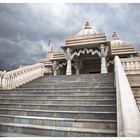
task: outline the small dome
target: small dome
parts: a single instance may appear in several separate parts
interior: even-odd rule
[[[93,29],[92,28],[91,24],[88,22],[86,22],[85,25],[84,29],[83,29],[75,35],[77,36],[81,36],[88,35],[92,35],[98,32]]]
[[[111,46],[119,46],[126,45],[126,42],[119,39],[116,32],[113,32],[111,44]]]

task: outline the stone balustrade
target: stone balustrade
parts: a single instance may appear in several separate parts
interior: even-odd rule
[[[133,93],[125,73],[124,69],[118,56],[115,56],[115,81],[116,85],[117,99],[117,132],[118,136],[131,136],[129,137],[138,136],[136,137],[140,136],[140,113],[137,106],[136,101],[135,101]]]
[[[0,88],[4,90],[7,89],[13,89],[33,80],[44,75],[44,64],[38,63],[33,65],[17,68],[19,69],[17,69],[9,72],[3,71],[5,72],[0,71]]]
[[[126,73],[127,74],[136,74],[136,73],[140,74],[140,57],[133,57],[135,58],[131,57],[133,58],[125,58],[121,59],[121,62],[123,66]]]

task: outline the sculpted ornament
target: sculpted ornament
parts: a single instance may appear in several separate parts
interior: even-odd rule
[[[60,65],[59,63],[56,69],[57,71],[59,68],[63,68],[61,67],[66,66],[66,62],[62,62]]]
[[[74,52],[71,57],[72,60],[74,56],[80,56],[82,54],[88,53],[87,54],[91,53],[93,55],[98,54],[99,58],[101,55],[101,54],[98,50],[94,50],[85,48],[85,49],[77,51],[79,52]]]

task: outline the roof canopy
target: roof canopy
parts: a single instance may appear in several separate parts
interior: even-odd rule
[[[67,41],[66,39],[66,44],[63,46],[62,47],[63,49],[69,47],[77,49],[79,48],[90,47],[94,48],[100,46],[100,44],[110,45],[109,42],[108,40],[107,42],[107,38],[104,32],[98,32],[92,28],[91,23],[87,22],[86,21],[84,28],[85,29],[83,29],[74,36],[70,37],[68,37]]]

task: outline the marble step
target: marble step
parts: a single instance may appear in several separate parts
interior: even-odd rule
[[[86,87],[91,88],[100,88],[100,86],[102,90],[104,87],[105,89],[107,88],[111,89],[109,88],[114,88],[114,85],[75,85],[77,84],[71,85],[66,84],[68,85],[55,85],[51,84],[47,85],[37,84],[30,84],[32,85],[28,85],[20,86],[20,88],[43,88],[47,89],[45,88],[50,89],[51,88],[58,89],[63,88],[61,89],[70,88],[88,88]]]
[[[100,105],[82,105],[66,104],[35,104],[27,103],[29,104],[25,103],[0,103],[0,107],[2,108],[15,109],[24,109],[39,110],[59,110],[68,111],[66,110],[73,111],[99,111],[97,112],[102,111],[103,113],[103,111],[107,112],[105,111],[110,112],[108,111],[115,112],[116,110],[116,105],[104,105],[106,104]]]
[[[83,128],[100,129],[106,129],[115,130],[116,128],[116,120],[103,120],[99,119],[101,120],[95,119],[81,119],[65,118],[58,118],[46,117],[42,117],[26,116],[22,116],[6,115],[0,114],[0,122],[15,123],[29,124],[38,125],[48,126],[65,127],[79,128]]]
[[[75,79],[74,80],[64,79],[53,80],[51,79],[47,80],[49,79],[43,80],[36,79],[39,81],[33,80],[32,83],[34,84],[39,83],[43,84],[47,83],[51,83],[54,84],[52,83],[57,84],[67,84],[64,82],[67,82],[69,84],[74,84],[72,83],[79,84],[77,83],[82,84],[103,84],[107,83],[110,84],[114,84],[114,79],[101,79],[103,78],[98,79],[94,79],[90,80],[88,77],[88,79],[84,80],[86,79],[81,80]]]
[[[36,82],[34,81],[28,83],[25,85],[51,85],[49,84],[56,85],[60,85],[60,86],[64,85],[68,86],[66,85],[72,85],[70,86],[77,85],[88,85],[86,86],[91,85],[114,85],[114,80],[110,81],[98,81],[94,82],[90,81],[58,81],[60,82],[56,81],[58,82],[53,81],[49,81],[45,82],[41,81]]]
[[[73,85],[74,83],[77,84],[102,84],[100,85],[107,84],[114,84],[114,79],[101,79],[103,78],[97,79],[91,79],[91,81],[88,77],[88,79],[80,79],[82,80],[76,79],[72,80],[68,79],[57,79],[59,80],[53,79],[47,79],[43,80],[37,79],[32,81],[32,84],[38,84],[36,83],[43,84],[49,84],[47,83],[54,84],[61,84],[59,85],[65,84],[63,85],[68,84]]]
[[[26,84],[28,85],[29,84],[30,86],[31,82],[33,84],[38,84],[36,83],[41,84],[47,85],[47,84],[62,85],[68,85],[66,84],[71,85],[75,84],[78,85],[85,85],[83,84],[88,85],[93,85],[93,84],[97,85],[112,84],[113,86],[114,82],[114,79],[109,80],[111,79],[102,79],[98,80],[100,79],[94,80],[88,80],[90,79],[84,80],[71,80],[65,79],[61,80],[63,79],[55,80],[50,80],[52,79],[48,80],[42,80],[36,79],[39,81],[34,80]]]
[[[24,92],[31,92],[29,93],[33,92],[32,93],[36,92],[40,93],[38,92],[43,93],[43,92],[50,93],[48,92],[53,93],[59,93],[57,92],[61,93],[65,93],[63,92],[67,93],[71,92],[76,93],[80,93],[78,92],[82,93],[85,92],[100,93],[104,93],[115,92],[115,89],[114,88],[110,89],[105,89],[95,88],[97,89],[93,88],[90,89],[86,88],[88,89],[82,88],[84,89],[79,88],[75,88],[74,90],[74,88],[68,89],[53,89],[55,88],[49,89],[45,89],[39,88],[41,89],[37,88],[36,89],[34,88],[26,88],[22,89],[24,88],[20,89],[21,88],[17,89],[16,89],[10,92],[11,93],[12,93],[16,92],[14,93],[19,92],[17,93]],[[2,92],[4,93],[7,91]]]
[[[40,91],[38,90],[43,91],[44,90],[49,91],[53,91],[51,90],[56,91],[56,90],[59,91],[63,91],[61,90],[68,91],[68,90],[75,91],[79,91],[77,90],[86,91],[94,91],[99,90],[100,91],[105,90],[110,91],[114,90],[114,87],[110,86],[106,87],[102,87],[98,86],[99,87],[95,86],[97,87],[69,87],[71,86],[67,87],[55,87],[51,86],[53,87],[20,87],[16,88],[16,91],[21,90],[19,91],[28,90],[35,90]]]
[[[3,103],[29,103],[44,104],[68,104],[83,105],[93,105],[104,104],[108,105],[112,104],[115,105],[116,103],[116,99],[44,99],[40,100],[36,99],[38,100],[33,99],[35,100],[31,99],[18,99],[4,98],[0,98],[0,102]]]
[[[78,128],[60,127],[48,126],[32,125],[28,124],[12,123],[6,123],[2,122],[4,123],[0,123],[0,131],[7,131],[16,133],[38,135],[38,134],[44,136],[51,136],[56,137],[54,136],[61,137],[66,137],[64,136],[71,137],[86,137],[90,136],[101,137],[115,137],[116,135],[116,130],[100,129],[92,129]]]
[[[53,95],[51,96],[55,95],[59,95],[57,96],[62,95],[78,95],[76,96],[81,95],[90,95],[88,96],[93,95],[97,95],[97,94],[102,96],[103,95],[116,94],[116,93],[115,89],[110,91],[106,90],[101,90],[103,91],[96,90],[90,91],[86,90],[88,91],[74,90],[75,91],[67,90],[68,91],[64,90],[61,91],[55,90],[55,92],[52,90],[48,91],[44,90],[40,91],[34,90],[30,91],[32,90],[28,90],[24,91],[26,90],[19,91],[21,90],[15,91],[17,90],[6,90],[0,91],[0,96],[3,95],[9,95],[7,94],[12,95],[16,94],[21,95],[43,95],[47,94],[48,95]]]
[[[43,137],[39,135],[37,135],[26,134],[16,133],[12,133],[4,131],[0,131],[0,137]]]
[[[97,74],[87,74],[73,75],[64,75],[50,76],[46,76],[38,78],[39,79],[43,80],[44,79],[90,79],[88,78],[92,79],[95,78],[93,79],[97,78],[101,78],[105,79],[103,78],[112,79],[114,75],[114,73],[105,73],[103,74],[99,73]]]
[[[19,87],[22,87],[20,88],[31,87],[36,87],[34,86],[41,87],[48,87],[46,88],[52,87],[56,88],[63,87],[61,88],[66,87],[75,87],[73,88],[78,87],[76,88],[80,87],[78,88],[82,87],[85,88],[83,87],[87,88],[85,87],[92,87],[90,88],[94,87],[96,88],[100,87],[105,88],[110,87],[114,87],[114,81],[106,82],[108,81],[104,81],[96,82],[98,81],[94,82],[90,81],[86,82],[80,81],[81,82],[74,81],[70,81],[64,80],[66,81],[47,81],[45,82],[41,81],[35,82],[33,81],[25,84]]]
[[[95,80],[103,78],[102,79],[104,80],[109,79],[110,80],[114,79],[114,75],[112,73],[109,73],[105,74],[80,74],[80,76],[78,75],[69,75],[71,76],[65,75],[51,76],[47,76],[41,77],[38,79],[36,80],[59,80],[60,79],[65,80],[69,79],[70,80]]]
[[[48,94],[42,95],[23,95],[13,94],[11,95],[1,95],[0,98],[5,99],[9,98],[10,99],[25,99],[23,100],[27,99],[26,100],[30,99],[35,100],[41,100],[45,99],[43,100],[52,99],[116,99],[116,98],[115,94],[113,94],[106,96],[107,95],[97,96],[99,95],[94,96],[84,95],[86,96],[81,95],[77,96],[79,95],[72,95],[74,96],[66,95],[65,96],[63,95],[64,96],[60,95],[59,96],[57,95],[52,96],[54,95],[46,95]]]
[[[111,111],[106,112],[104,111],[71,111],[55,110],[38,110],[22,109],[14,109],[0,108],[0,114],[12,115],[19,116],[32,116],[49,117],[63,118],[67,118],[84,119],[98,119],[115,120],[116,118],[116,110],[115,112]]]
[[[103,80],[99,81],[70,81],[68,80],[62,81],[62,80],[58,82],[57,80],[57,82],[49,80],[50,81],[45,82],[41,81],[41,80],[37,82],[33,80],[33,81],[28,83],[27,85],[33,84],[36,85],[38,84],[47,85],[51,84],[56,85],[75,85],[73,84],[78,85],[114,85],[114,81],[113,83],[114,80],[110,80],[102,81]],[[67,84],[66,82],[67,81]]]

